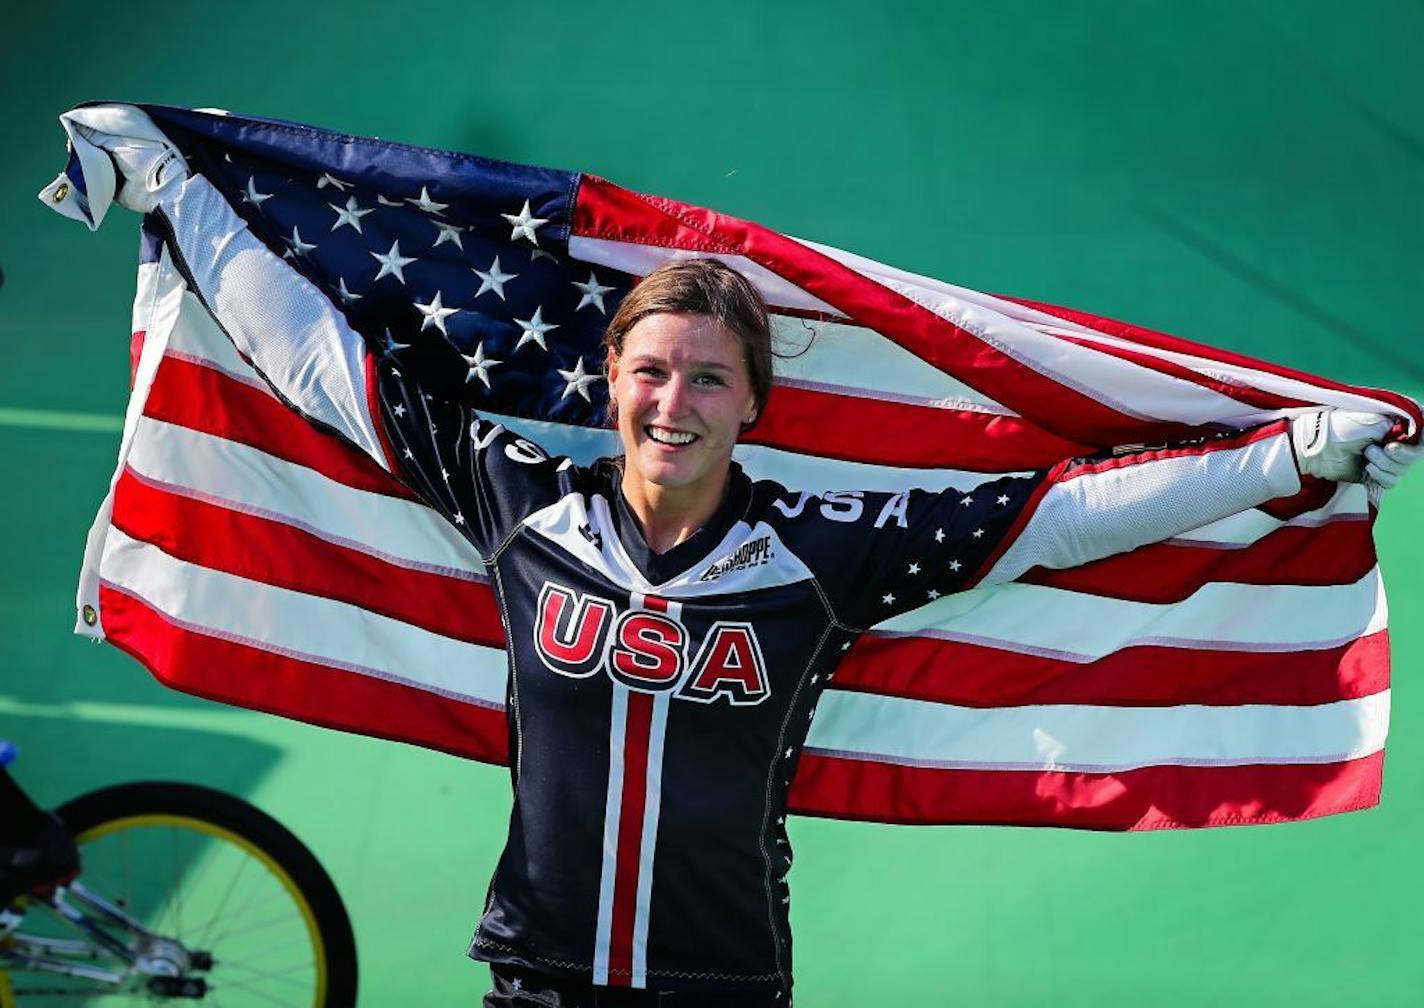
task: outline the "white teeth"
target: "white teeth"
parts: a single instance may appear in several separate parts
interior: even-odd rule
[[[652,439],[660,443],[677,445],[690,443],[696,439],[696,434],[659,429],[649,426],[644,429]]]

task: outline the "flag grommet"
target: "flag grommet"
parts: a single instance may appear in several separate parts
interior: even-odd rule
[[[84,623],[88,626],[94,626],[97,622],[97,610],[91,605],[86,604],[82,608],[81,614]]]
[[[60,203],[64,201],[68,196],[69,192],[69,188],[68,184],[60,184],[54,191],[52,195],[53,202]]]

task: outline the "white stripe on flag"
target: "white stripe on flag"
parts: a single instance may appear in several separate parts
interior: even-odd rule
[[[1387,690],[1365,697],[1312,706],[1241,705],[1237,706],[1112,707],[1068,704],[980,709],[870,694],[830,691],[821,701],[807,741],[807,751],[916,766],[1017,771],[1114,772],[1155,765],[1208,766],[1336,762],[1366,756],[1384,747],[1390,698]]]
[[[350,604],[265,584],[178,560],[153,545],[133,539],[116,528],[110,528],[99,573],[104,582],[135,597],[186,629],[331,667],[409,685],[447,697],[503,710],[507,673],[504,651],[455,640]]]
[[[270,455],[244,444],[145,416],[129,457],[130,468],[146,480],[185,495],[219,504],[244,513],[258,515],[313,532],[320,537],[406,567],[470,578],[484,576],[484,567],[473,547],[430,508],[402,499],[352,488],[307,468]]]
[[[1317,586],[1208,583],[1180,603],[1160,604],[1107,598],[1042,586],[1013,583],[952,595],[879,624],[873,632],[939,638],[1079,661],[1096,659],[1130,646],[1161,645],[1194,649],[1245,651],[1276,651],[1311,650],[1337,646],[1386,627],[1385,598],[1376,566],[1354,584]]]

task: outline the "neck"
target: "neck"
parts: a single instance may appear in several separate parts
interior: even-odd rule
[[[722,503],[730,481],[730,470],[724,470],[720,475],[720,480],[703,485],[669,488],[644,481],[625,466],[621,486],[629,508],[638,521],[646,543],[655,553],[663,553],[687,539],[707,523]]]

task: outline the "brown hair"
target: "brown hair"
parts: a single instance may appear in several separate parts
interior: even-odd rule
[[[760,419],[771,390],[773,373],[770,320],[765,302],[755,287],[739,272],[716,259],[699,257],[671,261],[650,272],[628,293],[609,323],[603,339],[608,364],[620,357],[627,333],[643,318],[659,313],[689,313],[709,316],[739,337],[756,404],[756,419]],[[610,396],[609,419],[614,415],[615,404]],[[744,431],[754,424],[743,424]]]

